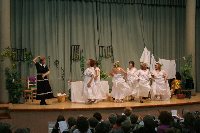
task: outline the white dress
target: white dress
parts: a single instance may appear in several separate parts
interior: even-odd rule
[[[127,96],[131,95],[131,90],[128,84],[125,82],[124,77],[122,74],[114,74],[112,81],[113,83],[112,89],[111,96],[117,100],[119,100],[123,99]]]
[[[136,73],[137,73],[137,69],[135,67],[131,69],[127,68],[127,82],[130,87],[132,92],[131,91],[131,95],[136,96],[137,94],[138,79],[138,77]]]
[[[138,85],[139,83],[138,88],[138,96],[144,97],[148,97],[149,93],[151,89],[150,82],[151,75],[149,69],[145,70],[139,70],[137,71],[137,75],[139,80]]]
[[[107,92],[104,91],[106,90],[102,87],[100,77],[100,70],[97,66],[95,69],[96,72],[97,70],[98,76],[95,80],[94,83],[95,81],[95,85],[97,92],[97,99],[99,100],[106,99],[107,95]],[[96,73],[95,71],[95,75],[96,77]]]
[[[83,94],[86,100],[91,99],[96,99],[97,92],[96,89],[94,81],[94,78],[91,83],[91,87],[87,87],[88,82],[90,81],[91,77],[95,75],[95,72],[94,67],[91,67],[87,68],[84,72],[84,85]]]
[[[153,99],[155,95],[161,95],[161,97],[162,99],[160,100],[169,100],[171,96],[170,92],[170,88],[168,83],[169,82],[165,81],[164,77],[166,74],[167,73],[163,70],[162,70],[158,72],[159,71],[154,70],[152,73],[154,76],[152,84],[152,88],[153,94],[152,92]]]

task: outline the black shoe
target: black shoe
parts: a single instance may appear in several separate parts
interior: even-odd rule
[[[40,101],[40,105],[45,105],[45,103],[41,102]]]
[[[141,99],[140,102],[140,103],[144,103]]]

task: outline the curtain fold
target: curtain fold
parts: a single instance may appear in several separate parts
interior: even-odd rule
[[[12,20],[11,24],[12,30],[12,46],[18,48],[26,48],[32,52],[34,56],[39,55],[45,55],[51,72],[50,77],[50,82],[55,94],[59,92],[67,92],[67,80],[82,80],[80,66],[80,62],[72,62],[72,72],[70,72],[70,45],[80,45],[81,48],[86,59],[90,58],[97,59],[99,55],[98,50],[99,45],[108,46],[112,45],[114,50],[114,59],[115,61],[119,60],[121,65],[124,69],[129,66],[127,61],[134,60],[138,69],[139,67],[139,59],[145,46],[153,52],[156,58],[176,59],[184,56],[184,27],[185,13],[184,0],[180,0],[178,3],[164,1],[166,6],[162,6],[163,2],[159,1],[161,5],[159,7],[159,3],[153,3],[144,0],[133,0],[128,3],[121,3],[109,0],[101,1],[87,0],[83,1],[77,0],[12,0]],[[35,70],[34,66],[21,63],[19,67],[23,77],[35,74]],[[113,65],[111,59],[102,59],[102,68],[105,72],[109,72]],[[178,61],[178,67],[181,62]],[[55,62],[59,63],[56,66]],[[177,6],[169,5],[173,4]]]

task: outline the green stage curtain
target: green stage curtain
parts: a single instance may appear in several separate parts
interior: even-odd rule
[[[119,60],[121,65],[125,70],[128,66],[128,61],[134,60],[138,69],[139,69],[139,59],[145,45],[154,54],[156,58],[175,59],[184,56],[185,46],[185,0],[177,0],[174,2],[166,0],[164,2],[161,0],[157,1],[153,0],[150,2],[146,0],[130,0],[130,2],[120,2],[116,0],[35,0],[12,0],[11,26],[12,28],[12,46],[16,48],[26,48],[32,52],[34,56],[43,55],[50,58],[50,81],[54,94],[67,91],[67,80],[82,80],[80,66],[80,62],[72,62],[72,72],[70,72],[70,45],[80,45],[86,59],[91,58],[98,59],[98,46],[103,45],[107,46],[112,45],[114,50],[114,59],[115,61]],[[22,64],[18,67],[22,74],[22,77],[35,74],[35,69],[33,65]],[[111,59],[103,59],[102,64],[104,72],[109,72],[113,66]],[[177,71],[179,68],[181,61],[177,60]],[[59,63],[57,67],[54,63],[57,59]],[[62,80],[62,73],[66,80]],[[64,73],[62,72],[61,68],[64,68]]]

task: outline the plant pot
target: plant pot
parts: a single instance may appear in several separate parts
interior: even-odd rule
[[[184,99],[185,97],[185,95],[183,94],[177,94],[176,97],[177,95],[177,99]]]
[[[185,88],[186,89],[190,90],[193,89],[194,89],[194,84],[193,79],[186,79]]]
[[[67,101],[66,100],[66,96],[58,96],[57,98],[59,103]]]

